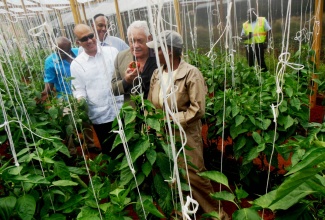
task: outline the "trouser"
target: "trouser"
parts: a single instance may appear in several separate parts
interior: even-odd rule
[[[215,211],[219,213],[220,219],[229,219],[228,215],[223,210],[222,205],[219,211],[219,202],[216,200],[210,197],[210,193],[214,192],[211,182],[207,179],[197,175],[197,173],[207,171],[204,164],[203,151],[203,145],[201,133],[202,126],[201,125],[201,120],[196,123],[192,123],[189,127],[191,128],[186,129],[187,145],[192,149],[190,150],[185,149],[185,153],[189,158],[190,162],[197,168],[195,168],[189,165],[187,166],[188,170],[188,175],[192,192],[193,197],[199,204],[205,213]],[[185,168],[184,160],[181,156],[179,159],[179,165],[181,168]]]
[[[114,122],[107,122],[109,123],[97,124],[93,124],[94,129],[97,135],[103,153],[108,155],[112,158],[115,159],[119,152],[118,148],[115,148],[112,152],[112,148],[116,135],[115,133],[111,132],[112,128],[112,123]]]
[[[259,65],[261,69],[262,72],[266,72],[268,70],[264,59],[264,43],[257,43],[259,44],[254,44],[246,45],[246,55],[248,62],[249,66],[251,67],[255,65],[255,60],[257,63],[257,65]]]

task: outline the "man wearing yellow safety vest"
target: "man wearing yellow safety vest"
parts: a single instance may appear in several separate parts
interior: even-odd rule
[[[271,29],[269,24],[265,17],[258,17],[258,16],[254,8],[252,8],[247,11],[247,17],[248,19],[243,25],[242,31],[241,35],[243,40],[246,45],[246,54],[249,66],[254,66],[256,60],[262,71],[266,73],[267,69],[264,58],[264,51],[267,47],[268,37],[268,33]]]

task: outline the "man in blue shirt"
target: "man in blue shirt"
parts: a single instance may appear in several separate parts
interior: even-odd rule
[[[52,54],[46,58],[45,63],[45,73],[44,77],[45,87],[42,93],[41,103],[45,101],[49,93],[55,88],[57,94],[57,98],[60,98],[65,95],[72,95],[71,87],[71,83],[69,78],[71,77],[70,68],[71,63],[73,59],[77,56],[78,52],[78,48],[71,48],[71,43],[69,39],[64,37],[60,37],[56,39],[57,46],[58,44],[57,52]]]

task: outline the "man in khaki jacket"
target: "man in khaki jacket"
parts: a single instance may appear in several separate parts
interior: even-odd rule
[[[195,67],[181,59],[183,43],[182,37],[176,32],[172,31],[165,31],[161,33],[162,41],[157,43],[159,60],[161,65],[160,67],[162,74],[161,78],[158,75],[159,69],[155,70],[151,78],[150,87],[148,98],[154,105],[157,109],[164,109],[164,94],[162,86],[166,88],[168,97],[167,102],[172,112],[176,112],[174,118],[179,121],[186,134],[187,140],[186,145],[193,149],[191,150],[185,150],[185,154],[189,157],[190,162],[195,165],[197,169],[188,165],[188,173],[193,196],[205,213],[216,211],[220,214],[220,219],[228,219],[227,215],[222,208],[218,209],[217,201],[211,198],[209,194],[213,192],[213,188],[209,180],[200,177],[197,173],[205,171],[203,155],[203,146],[201,133],[202,129],[201,119],[205,113],[205,98],[207,91],[206,85],[203,77],[200,71]],[[165,58],[162,47],[162,43],[167,43],[167,48],[165,53],[169,56]],[[153,41],[146,44],[150,48],[156,47]],[[184,162],[179,159],[179,166],[185,168]],[[175,93],[175,102],[171,103]],[[175,92],[171,93],[172,86]],[[179,136],[178,130],[175,135]],[[170,69],[167,67],[169,62]]]

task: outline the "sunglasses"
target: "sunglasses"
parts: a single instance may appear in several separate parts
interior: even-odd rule
[[[92,33],[88,35],[84,37],[83,37],[80,39],[78,40],[81,42],[85,42],[89,40],[89,39],[93,39],[94,37],[94,33]]]

